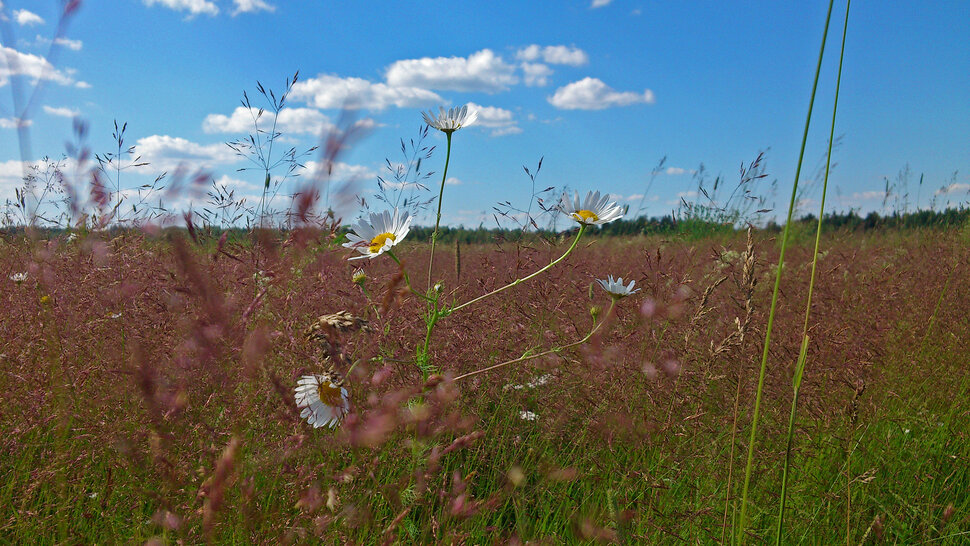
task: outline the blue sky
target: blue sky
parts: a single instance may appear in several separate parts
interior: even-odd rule
[[[124,173],[121,184],[131,189],[187,158],[239,193],[257,199],[261,174],[236,170],[243,165],[223,143],[246,135],[245,110],[236,111],[244,90],[258,106],[256,82],[278,91],[295,71],[301,72],[283,128],[287,144],[309,147],[349,99],[373,130],[342,157],[341,173],[358,175],[360,193],[371,203],[386,159],[400,161],[399,139],[416,136],[424,109],[473,103],[481,109],[480,123],[456,133],[443,209],[446,223],[478,226],[500,200],[527,207],[531,185],[522,168],[545,158],[537,185],[607,192],[652,216],[667,213],[696,186],[691,173],[702,163],[710,176],[722,175],[728,188],[736,184],[738,168],[766,150],[766,178],[759,191],[780,209],[787,206],[827,4],[822,2],[651,2],[640,0],[541,2],[302,2],[275,0],[131,0],[83,2],[49,60],[50,42],[55,33],[61,2],[3,0],[4,62],[0,64],[0,199],[11,197],[21,171],[11,85],[43,85],[37,102],[27,114],[32,158],[62,155],[76,115],[90,125],[89,145],[96,152],[111,152],[113,120],[128,123],[126,139],[152,165]],[[970,3],[952,1],[911,3],[857,2],[852,6],[836,134],[843,137],[834,157],[830,203],[834,209],[881,210],[884,185],[909,164],[912,209],[919,191],[921,206],[966,203],[970,194]],[[802,179],[810,177],[827,141],[844,4],[837,2]],[[440,172],[444,162],[443,135],[432,134],[429,143],[440,147],[425,168]],[[816,195],[806,193],[802,211],[814,210]],[[667,158],[662,172],[651,175],[661,157]],[[778,179],[777,194],[769,195],[768,182]],[[358,211],[340,211],[350,220]]]

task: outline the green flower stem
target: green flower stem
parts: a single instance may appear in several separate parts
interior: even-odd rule
[[[566,258],[576,247],[587,227],[585,224],[581,224],[575,239],[564,254],[539,270],[525,277],[515,280],[508,284],[493,291],[451,308],[445,311],[448,314],[478,302],[531,279],[546,271]]]
[[[813,84],[793,186],[782,241],[767,325],[751,428],[742,493],[741,508],[736,534],[739,544],[744,542],[747,511],[747,502],[756,441],[758,424],[772,330],[779,292],[785,253],[797,195],[797,191],[817,88],[834,0],[830,0]]]
[[[781,545],[782,539],[787,492],[794,427],[802,377],[807,359],[807,347],[809,340],[808,331],[817,267],[827,191],[827,187],[830,171],[832,149],[843,63],[848,20],[851,0],[847,0],[834,102],[822,194],[817,226],[810,280],[803,327],[803,339],[793,385],[793,396],[787,434],[785,461],[783,471],[780,502],[776,533],[776,545]]]
[[[445,131],[447,139],[446,159],[439,193],[435,228],[432,237],[432,244],[428,272],[428,282],[427,284],[429,291],[432,285],[432,274],[436,242],[439,232],[443,194],[445,184],[447,177],[448,168],[450,160],[450,156],[452,137],[452,131]]]
[[[500,363],[455,377],[453,381],[458,381],[462,379],[490,371],[513,364],[522,362],[545,356],[551,354],[557,354],[565,350],[582,344],[588,341],[607,321],[610,317],[613,311],[618,298],[611,298],[611,303],[604,318],[592,328],[590,332],[583,338],[569,344],[553,348],[540,353],[525,356]]]

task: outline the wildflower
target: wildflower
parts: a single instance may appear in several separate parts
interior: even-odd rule
[[[535,421],[538,417],[536,413],[526,410],[521,410],[519,414],[520,419],[530,421]]]
[[[436,116],[433,111],[425,112],[423,114],[424,121],[430,126],[447,134],[449,134],[465,126],[472,125],[477,119],[478,113],[475,109],[469,113],[467,104],[458,108],[453,108],[446,111],[443,107],[439,107],[439,112]]]
[[[73,233],[67,236],[67,241],[68,243],[72,243],[75,241],[77,241],[77,233]]]
[[[381,214],[371,213],[368,221],[361,219],[353,227],[353,231],[348,234],[349,242],[343,244],[344,247],[356,249],[363,256],[355,256],[349,259],[373,258],[380,255],[402,241],[409,231],[411,218],[407,212],[401,216],[395,207],[393,214],[389,211],[385,211]]]
[[[298,385],[295,390],[295,399],[297,407],[302,409],[300,417],[307,419],[307,422],[315,428],[326,426],[333,428],[337,426],[349,410],[349,399],[347,390],[341,386],[341,382],[330,374],[302,376],[298,381]]]
[[[19,285],[27,279],[28,273],[26,272],[20,272],[14,274],[9,277],[9,279]]]
[[[580,224],[589,225],[599,225],[611,222],[623,216],[623,209],[611,200],[608,194],[601,196],[599,191],[595,192],[588,192],[585,198],[581,203],[578,192],[572,201],[564,192],[558,208]]]
[[[611,274],[607,280],[596,280],[609,294],[613,299],[620,299],[639,291],[641,289],[634,289],[635,281],[631,280],[628,286],[624,285],[623,278],[621,277],[615,280],[613,278]]]
[[[367,276],[365,272],[361,269],[356,269],[352,275],[352,282],[357,285],[362,285],[367,281]]]

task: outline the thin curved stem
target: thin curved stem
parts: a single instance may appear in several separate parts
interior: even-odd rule
[[[452,381],[458,381],[462,379],[490,371],[513,364],[522,362],[545,356],[550,354],[562,352],[562,351],[582,344],[588,341],[608,320],[612,314],[617,300],[617,298],[611,298],[611,304],[603,320],[596,324],[586,336],[580,340],[539,353],[518,358],[500,363],[455,377]]]
[[[827,187],[830,171],[832,150],[844,56],[847,30],[851,0],[847,0],[840,55],[830,130],[825,172],[815,242],[809,287],[806,304],[803,328],[803,339],[793,387],[793,396],[787,434],[786,450],[782,481],[780,504],[776,532],[776,545],[781,545],[782,539],[789,473],[795,421],[801,381],[807,359],[808,332],[817,267],[827,191]]]
[[[759,417],[772,330],[779,292],[786,247],[797,195],[798,183],[802,166],[818,82],[834,0],[830,0],[810,99],[796,171],[781,247],[765,336],[765,340],[760,369],[747,456],[737,533],[738,543],[744,543],[747,511],[747,501],[757,435],[757,428]]]
[[[478,302],[531,279],[546,271],[563,260],[574,250],[585,231],[587,226],[582,223],[576,237],[565,253],[555,260],[537,271],[525,277],[518,279],[504,286],[459,305],[451,308],[446,312],[450,313]]]
[[[439,193],[435,228],[432,237],[432,244],[428,272],[428,290],[432,285],[432,275],[436,242],[439,232],[443,194],[444,187],[446,182],[450,156],[452,137],[452,132],[446,131],[447,142],[446,159]]]

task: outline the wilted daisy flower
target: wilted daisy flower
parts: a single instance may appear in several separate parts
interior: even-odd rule
[[[297,407],[302,409],[300,417],[307,419],[307,422],[315,428],[326,426],[333,428],[337,426],[349,410],[349,399],[347,390],[341,386],[333,376],[325,374],[302,376],[298,381],[298,385],[295,390],[295,399]]]
[[[581,203],[578,192],[572,201],[564,192],[560,203],[559,208],[577,222],[586,225],[598,225],[608,223],[623,217],[622,207],[611,201],[608,194],[601,196],[599,191],[596,192],[588,192],[585,198]]]
[[[344,243],[344,247],[356,249],[364,255],[349,258],[353,259],[372,258],[378,256],[402,241],[409,231],[411,218],[407,212],[400,216],[399,211],[395,207],[393,214],[388,210],[380,214],[370,213],[368,222],[361,218],[353,227],[353,231],[347,235],[350,242]]]
[[[434,128],[446,133],[451,133],[461,128],[472,124],[477,120],[478,114],[477,110],[468,111],[468,106],[464,105],[458,108],[452,108],[446,111],[444,107],[439,107],[439,113],[436,115],[433,110],[423,113],[424,122]]]
[[[23,282],[27,279],[28,273],[26,272],[20,272],[14,274],[9,277],[9,279],[17,284],[21,284]]]
[[[359,285],[363,285],[367,280],[367,276],[365,272],[361,269],[356,269],[352,275],[352,283]]]
[[[597,280],[598,283],[609,293],[611,297],[618,299],[628,296],[640,290],[641,289],[634,289],[635,281],[631,280],[628,286],[624,285],[623,278],[621,277],[615,280],[613,278],[611,274],[607,280]]]

